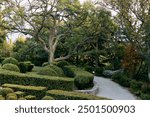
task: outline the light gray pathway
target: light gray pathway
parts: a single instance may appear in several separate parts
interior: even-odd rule
[[[94,79],[95,83],[96,81],[98,86],[99,86],[99,90],[97,94],[95,95],[100,96],[101,96],[116,100],[134,100],[138,99],[125,88],[114,82],[110,79],[105,78],[101,77],[99,77],[95,76]]]

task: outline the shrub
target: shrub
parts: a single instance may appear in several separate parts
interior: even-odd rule
[[[32,95],[28,95],[24,97],[26,98],[24,99],[29,100],[36,100],[36,96]]]
[[[130,87],[131,91],[136,93],[137,92],[140,90],[141,90],[142,82],[134,80],[130,81]]]
[[[144,100],[150,100],[150,94],[146,94],[142,93],[140,96],[141,99]]]
[[[53,99],[60,100],[103,100],[107,98],[99,97],[93,95],[82,93],[70,91],[56,90],[50,90],[48,91],[47,92],[47,96],[51,96],[55,98]]]
[[[55,70],[49,67],[50,66],[46,66],[44,67],[38,71],[38,74],[43,75],[54,76],[58,76]]]
[[[20,98],[24,97],[25,93],[25,92],[20,91],[16,91],[15,94],[16,94],[18,98]]]
[[[41,99],[44,100],[54,100],[54,98],[50,96],[45,96]]]
[[[21,73],[31,72],[34,66],[34,64],[33,64],[29,61],[25,61],[27,62],[21,62],[20,61],[19,66]]]
[[[34,66],[35,65],[30,62],[32,61],[26,61],[24,62],[27,66],[27,71],[30,72],[31,72]]]
[[[141,88],[141,90],[143,93],[150,94],[150,84],[146,83],[144,83]]]
[[[73,88],[73,79],[62,77],[64,78],[60,77],[44,76],[33,74],[23,74],[15,72],[9,71],[9,72],[5,70],[0,70],[0,83],[3,84],[8,83],[13,84],[24,85],[39,86],[43,86],[48,88],[49,89],[55,89],[68,90],[72,90]]]
[[[13,89],[9,88],[4,88],[0,89],[0,95],[4,96],[4,97],[9,93],[13,93],[14,92]]]
[[[64,76],[64,74],[63,70],[59,67],[55,65],[49,65],[50,68],[54,70],[57,74],[59,76]]]
[[[89,72],[92,73],[93,73],[94,70],[95,72],[95,68],[91,66],[86,66],[85,65],[84,70]]]
[[[118,83],[123,86],[128,87],[130,87],[130,80],[127,76],[126,74],[121,71],[119,72],[117,72],[113,74],[111,78],[112,78],[112,80]]]
[[[19,68],[17,68],[19,67],[15,65],[10,63],[6,63],[8,64],[4,64],[2,67],[2,69],[13,71],[18,72],[20,72]]]
[[[29,94],[37,96],[37,99],[41,99],[45,94],[47,89],[46,87],[32,86],[17,85],[15,85],[17,84],[5,84],[1,86],[6,87],[8,87],[14,89],[16,91],[22,91],[26,93],[27,94]]]
[[[102,76],[104,68],[103,70],[103,67],[97,67],[99,68],[95,68],[95,75],[98,76]]]
[[[90,82],[90,78],[89,78],[85,76],[76,76],[74,80],[74,83],[77,88],[81,90],[81,89],[85,89],[93,86],[93,83]]]
[[[72,68],[75,66],[64,66],[63,68],[64,74],[68,77],[75,77],[75,74]]]
[[[18,61],[14,58],[10,57],[8,58],[7,58],[2,61],[2,65],[9,63],[16,65],[18,65]]]
[[[19,68],[21,73],[26,73],[28,68],[27,64],[23,62],[20,62],[19,64]]]
[[[63,68],[65,66],[71,65],[66,61],[60,61],[56,63],[57,66],[61,68]]]
[[[14,93],[8,93],[6,96],[6,100],[17,100],[17,95]]]
[[[64,68],[64,72],[65,72],[67,76],[71,76],[75,78],[74,83],[77,88],[80,89],[91,88],[89,87],[93,86],[93,81],[94,77],[93,74],[92,74],[88,72],[78,68],[75,66],[65,66]]]

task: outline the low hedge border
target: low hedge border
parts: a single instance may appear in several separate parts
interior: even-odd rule
[[[54,99],[59,100],[105,100],[108,98],[98,97],[93,95],[82,93],[70,91],[56,90],[48,90],[46,93],[47,96],[52,96]]]
[[[11,88],[15,91],[22,91],[29,95],[34,95],[38,98],[36,99],[40,99],[45,95],[47,88],[46,87],[32,86],[17,85],[15,84],[3,84],[2,87],[6,87]]]
[[[10,84],[26,85],[37,86],[43,86],[49,88],[47,89],[52,89],[69,90],[73,90],[73,79],[62,77],[58,77],[44,76],[33,74],[24,74],[10,71],[6,70],[2,70],[1,68],[0,73],[0,83],[3,84],[7,83]]]

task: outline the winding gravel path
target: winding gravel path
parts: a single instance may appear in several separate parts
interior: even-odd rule
[[[100,96],[101,96],[116,100],[134,100],[138,99],[125,88],[116,83],[111,80],[106,78],[100,77],[95,76],[94,79],[95,83],[96,81],[99,88],[99,90],[97,94],[95,95]]]

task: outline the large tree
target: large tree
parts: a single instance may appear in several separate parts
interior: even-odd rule
[[[74,19],[75,21],[78,16],[80,8],[80,5],[78,0],[25,0],[27,1],[19,0],[5,0],[3,3],[3,14],[5,14],[5,19],[8,23],[8,26],[1,24],[1,27],[11,30],[15,32],[19,32],[32,37],[33,38],[43,46],[44,50],[48,53],[49,56],[48,61],[50,63],[54,63],[52,62],[56,61],[69,58],[71,56],[70,53],[72,52],[68,52],[68,54],[64,56],[57,58],[54,57],[57,46],[59,41],[69,34],[71,30],[70,27],[71,27],[68,23],[68,21],[73,21]],[[68,30],[63,31],[62,31],[64,27]]]
[[[150,0],[105,0],[103,3],[103,5],[116,12],[117,15],[114,17],[116,22],[119,24],[121,31],[120,35],[125,35],[125,38],[123,38],[123,41],[135,45],[139,54],[144,58],[147,64],[148,68],[148,76],[150,81],[150,36],[149,31],[150,27],[149,23],[150,5]]]

